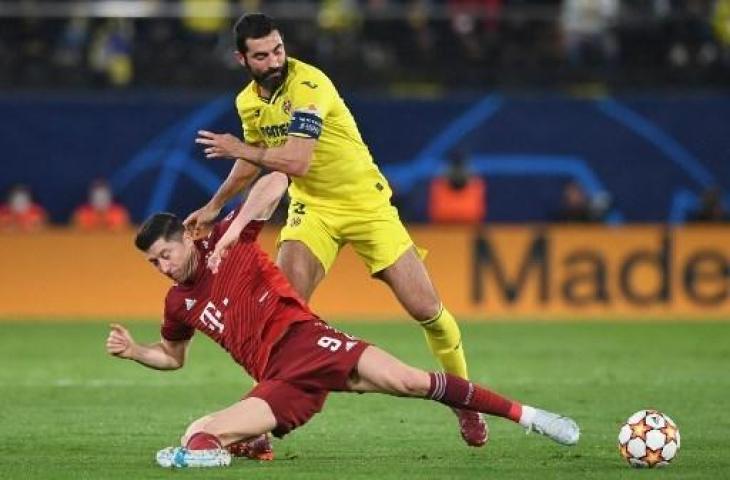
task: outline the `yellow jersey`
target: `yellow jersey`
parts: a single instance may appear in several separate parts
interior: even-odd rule
[[[296,59],[288,58],[288,74],[283,84],[267,99],[260,97],[257,84],[252,80],[236,97],[236,107],[242,123],[244,142],[251,144],[262,144],[269,148],[285,144],[288,135],[306,136],[317,140],[309,170],[303,177],[293,177],[289,190],[292,200],[314,206],[357,208],[374,208],[389,203],[392,192],[386,179],[379,170],[362,138],[352,115],[330,79],[319,69]],[[314,111],[316,124],[312,130],[289,128],[300,111],[307,111],[310,117]]]

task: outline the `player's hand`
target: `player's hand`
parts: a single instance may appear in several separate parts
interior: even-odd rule
[[[217,209],[209,205],[207,205],[189,214],[183,222],[183,224],[188,231],[192,235],[193,239],[198,239],[204,236],[209,231],[220,212],[220,209]]]
[[[216,244],[213,252],[208,258],[207,266],[215,275],[218,271],[222,260],[227,256],[228,252],[235,244],[237,242],[240,235],[240,231],[236,232],[235,227],[231,226]]]
[[[240,139],[228,133],[219,134],[212,132],[203,130],[199,130],[195,143],[206,146],[204,152],[207,159],[218,158],[231,158],[235,159],[244,157],[240,149],[244,144]]]
[[[135,343],[131,335],[126,328],[118,324],[110,324],[110,331],[106,343],[106,349],[108,353],[114,356],[127,359],[132,358],[133,350]]]

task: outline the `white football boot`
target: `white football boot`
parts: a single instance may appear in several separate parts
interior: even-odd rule
[[[156,461],[161,467],[168,468],[221,467],[230,465],[231,461],[231,455],[226,449],[190,450],[181,446],[176,447],[168,447],[157,452],[156,457]]]
[[[573,419],[540,409],[535,409],[535,414],[527,431],[533,431],[545,436],[560,444],[568,446],[574,445],[578,442],[580,434],[580,430],[577,424]]]

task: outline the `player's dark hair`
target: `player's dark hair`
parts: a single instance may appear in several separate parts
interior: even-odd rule
[[[235,43],[238,51],[241,53],[247,52],[247,47],[246,40],[250,38],[256,39],[264,37],[268,35],[274,30],[278,30],[278,27],[272,18],[262,13],[249,13],[241,16],[236,22],[233,29]]]
[[[185,228],[179,218],[175,214],[164,212],[160,212],[152,215],[141,225],[135,239],[135,246],[141,251],[146,252],[158,239],[162,238],[166,240],[170,240],[174,237],[181,238]]]

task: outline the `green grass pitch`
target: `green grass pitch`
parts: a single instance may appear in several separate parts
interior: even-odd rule
[[[350,479],[457,478],[576,478],[725,478],[730,476],[730,323],[462,323],[472,378],[514,398],[573,416],[583,428],[578,447],[564,448],[499,418],[490,419],[491,441],[484,449],[469,449],[462,444],[454,415],[446,408],[430,402],[374,395],[332,394],[322,414],[275,445],[277,460],[266,463],[235,459],[231,468],[214,470],[165,471],[153,464],[155,451],[176,443],[190,420],[234,402],[250,387],[250,381],[220,348],[200,335],[194,340],[187,366],[178,372],[158,372],[108,357],[104,351],[105,323],[24,323],[7,321],[0,324],[0,479],[84,479],[209,478],[264,479],[346,478]],[[617,451],[616,438],[621,423],[633,412],[650,406],[666,412],[678,422],[683,443],[675,463],[660,471],[635,471],[624,464]],[[391,324],[335,323],[338,327],[374,342],[416,366],[435,368],[418,327],[406,322]],[[159,335],[154,322],[127,323],[138,341],[155,341]]]

